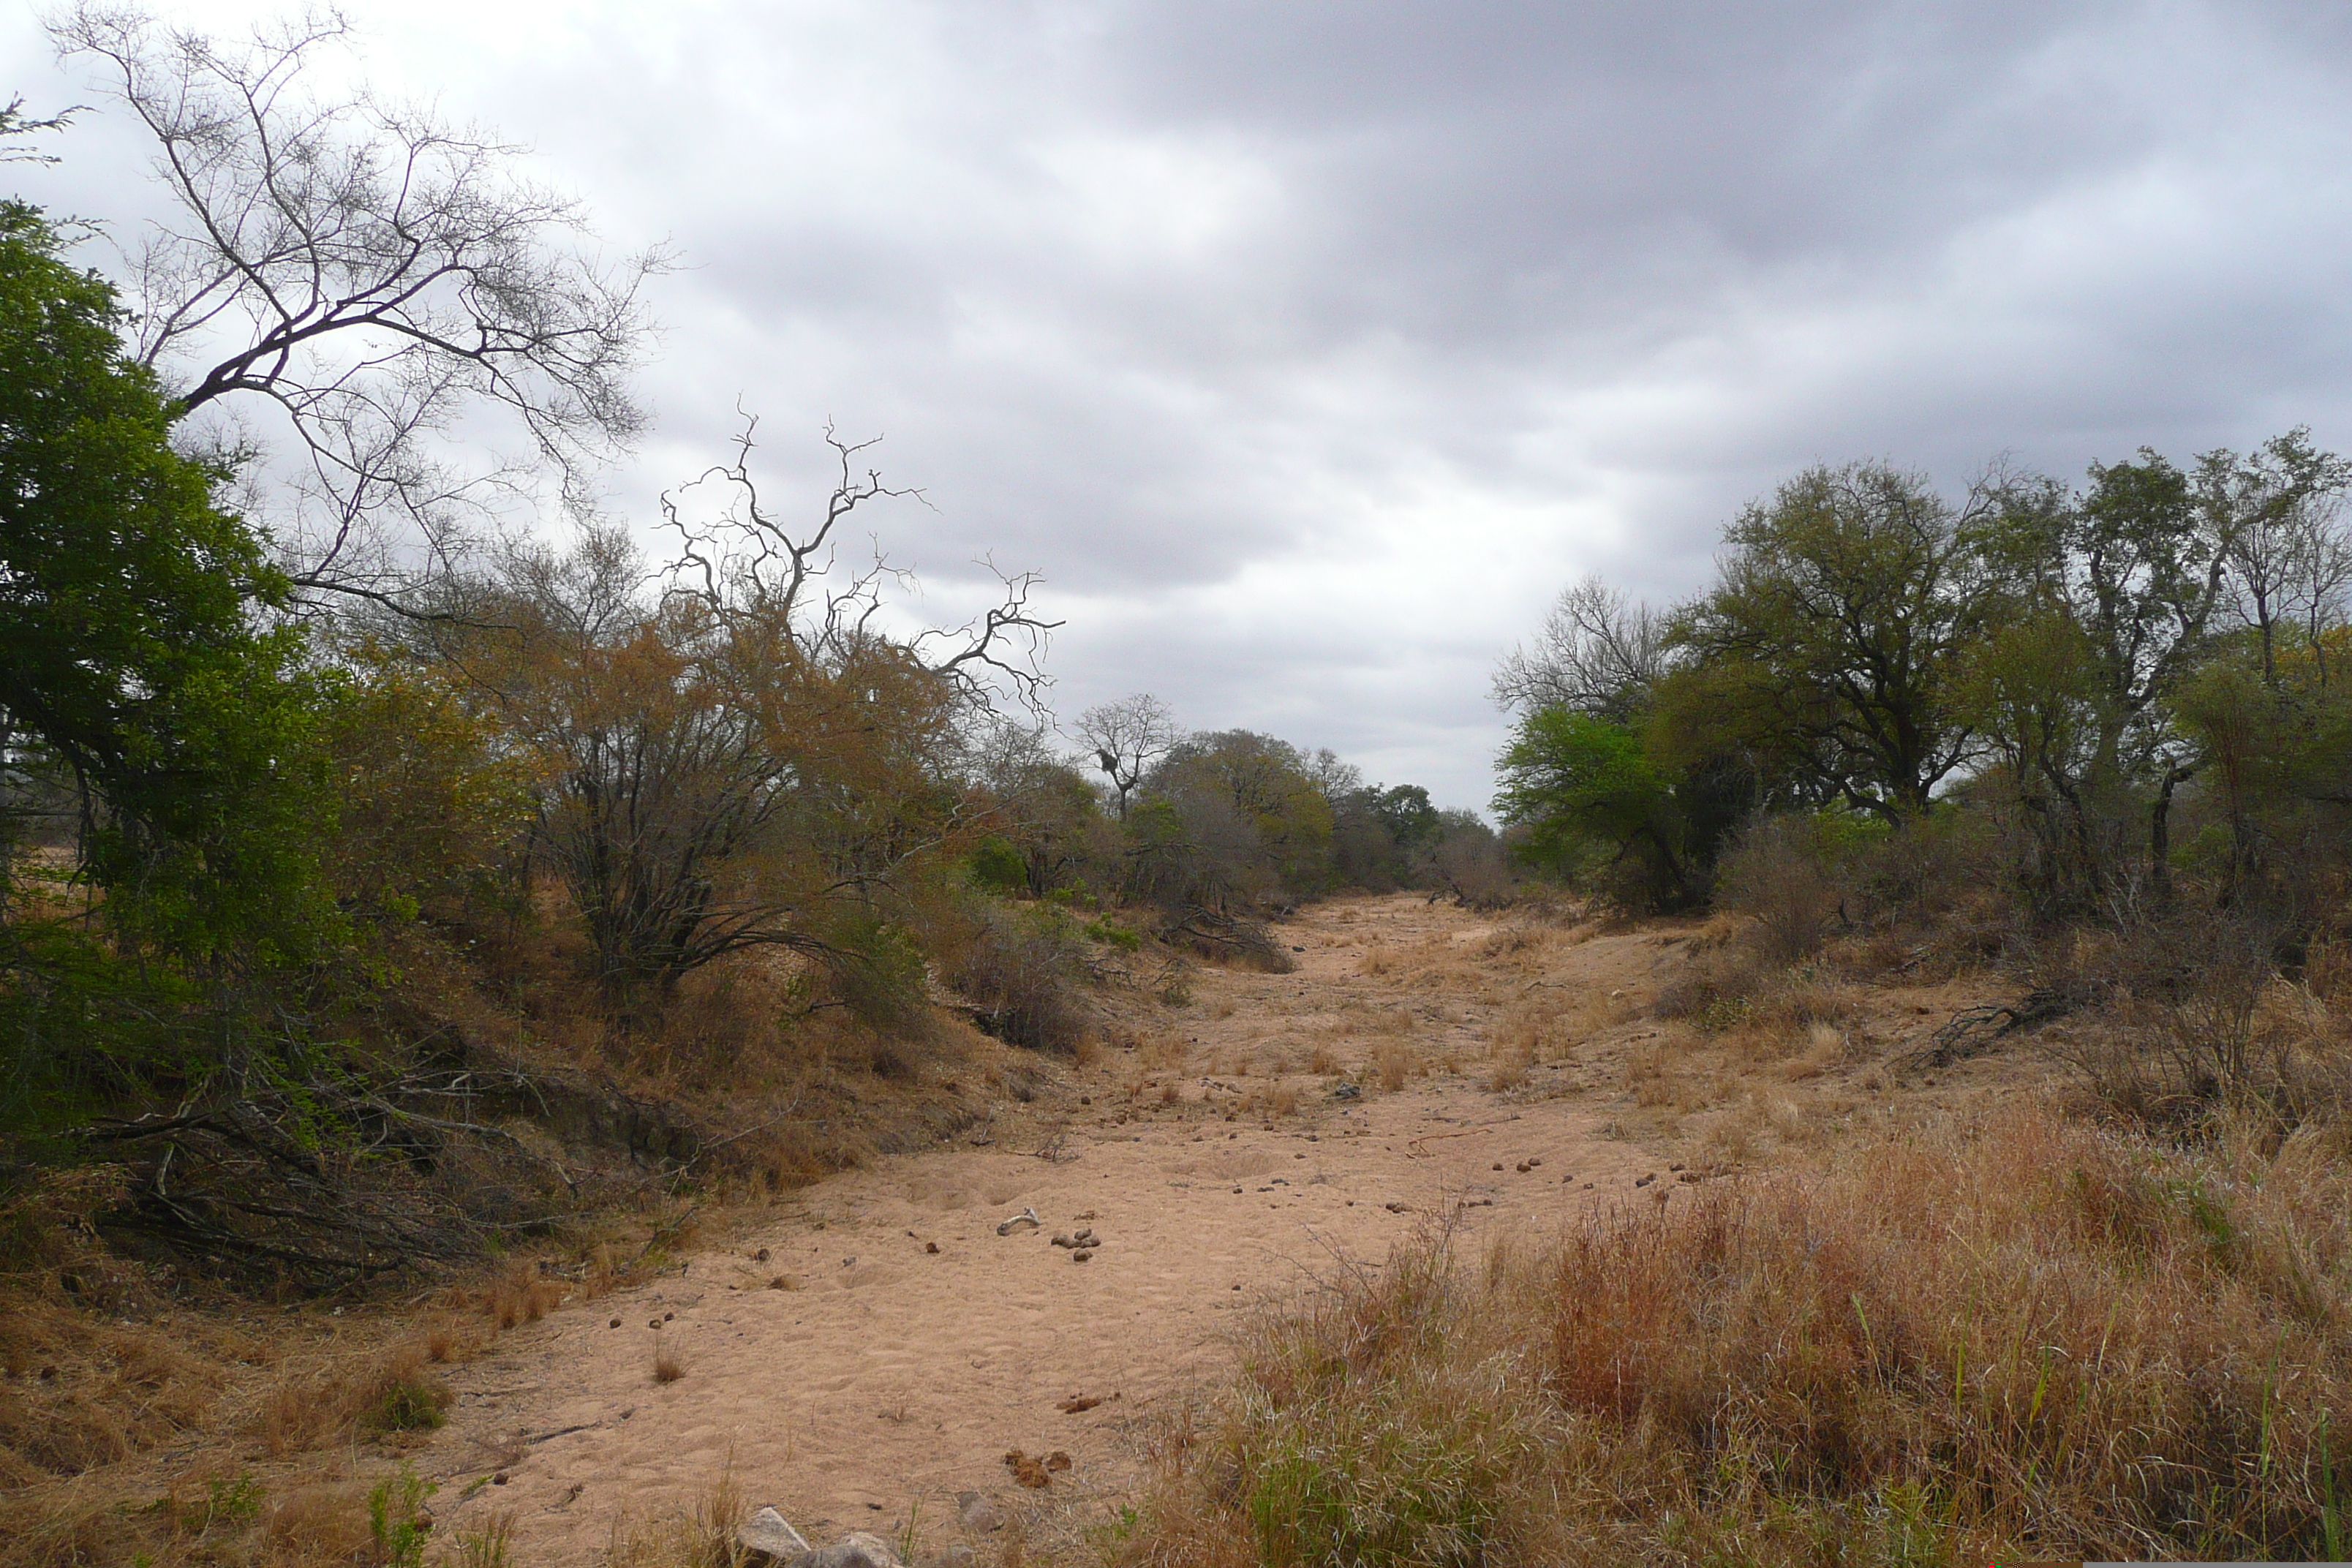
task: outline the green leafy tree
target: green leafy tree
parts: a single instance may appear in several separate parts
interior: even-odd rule
[[[212,500],[218,475],[180,455],[171,444],[173,407],[121,345],[121,315],[106,283],[63,262],[55,233],[34,208],[0,205],[0,742],[12,827],[20,834],[61,803],[76,870],[106,892],[106,917],[120,934],[160,942],[184,954],[218,954],[247,942],[300,948],[316,933],[312,846],[332,816],[321,789],[316,728],[321,690],[301,672],[298,635],[262,627],[257,613],[281,601],[286,587],[250,530]]]
[[[1685,906],[1703,893],[1694,875],[1673,779],[1645,751],[1642,732],[1633,725],[1563,707],[1540,709],[1522,719],[1497,764],[1500,786],[1493,805],[1505,825],[1522,829],[1521,858],[1554,873],[1573,873],[1601,856],[1613,870],[1632,861],[1649,900],[1668,908]]]
[[[1957,509],[1934,493],[1922,477],[1873,462],[1808,469],[1730,524],[1717,586],[1679,614],[1667,640],[1704,679],[1682,687],[1703,709],[1682,722],[1725,727],[1809,795],[1834,796],[1892,823],[1922,815],[1938,784],[1979,753],[1981,740],[1955,699],[1955,684],[1983,632],[1994,599],[1969,528],[1981,508]]]
[[[2159,455],[2143,450],[2137,461],[2091,467],[2089,487],[2075,493],[2049,479],[2008,484],[1978,530],[2000,604],[1965,683],[1970,716],[1990,742],[2026,824],[2035,856],[2022,872],[2046,915],[2078,901],[2105,898],[2116,877],[2138,866],[2141,841],[2159,895],[2167,883],[2169,811],[2176,789],[2196,774],[2198,761],[2172,720],[2171,699],[2210,648],[2210,626],[2225,598],[2225,555],[2187,476]]]
[[[172,405],[121,346],[121,316],[108,285],[60,259],[58,237],[36,208],[0,202],[0,1131],[25,1135],[161,1086],[192,1086],[257,1037],[243,1019],[246,982],[325,950],[341,927],[318,876],[318,847],[336,826],[319,744],[321,707],[337,689],[304,673],[297,634],[261,623],[285,592],[254,534],[212,499],[219,476],[173,450]]]

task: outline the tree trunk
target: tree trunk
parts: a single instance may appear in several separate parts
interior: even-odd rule
[[[2168,813],[2176,785],[2192,776],[2193,768],[2173,768],[2167,773],[2150,813],[2150,882],[2153,898],[2159,911],[2169,910],[2174,902],[2175,891],[2168,863],[2169,848]]]

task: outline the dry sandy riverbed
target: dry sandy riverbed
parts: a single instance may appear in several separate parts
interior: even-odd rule
[[[887,1159],[793,1194],[764,1226],[650,1282],[555,1312],[457,1373],[450,1424],[415,1458],[445,1488],[435,1502],[445,1533],[511,1511],[518,1563],[593,1563],[621,1520],[682,1508],[729,1468],[752,1504],[773,1502],[814,1539],[856,1527],[898,1538],[911,1521],[925,1551],[956,1541],[955,1494],[989,1493],[1042,1544],[1111,1517],[1141,1481],[1152,1423],[1228,1367],[1231,1331],[1248,1311],[1351,1265],[1374,1266],[1416,1228],[1451,1219],[1471,1242],[1514,1228],[1545,1233],[1590,1205],[1627,1202],[1637,1176],[1664,1168],[1659,1155],[1602,1131],[1616,1085],[1585,1081],[1574,1061],[1535,1068],[1535,1081],[1507,1097],[1487,1088],[1486,1037],[1521,984],[1608,993],[1639,986],[1663,957],[1654,936],[1604,937],[1564,949],[1529,983],[1478,962],[1497,951],[1497,930],[1478,917],[1404,897],[1328,904],[1282,929],[1302,965],[1294,975],[1202,973],[1192,1006],[1154,1017],[1160,1038],[1064,1070],[1024,1124],[1000,1124],[994,1142]],[[1399,1040],[1436,1069],[1395,1091],[1334,1099],[1332,1067],[1356,1070]],[[1072,1458],[1043,1493],[1016,1486],[1002,1458],[1012,1447]],[[1269,1121],[1235,1108],[1283,1083],[1300,1092],[1298,1112]],[[1087,1226],[1103,1243],[1084,1264],[1048,1238]],[[1034,1207],[1043,1228],[998,1237],[998,1221]],[[683,1356],[685,1376],[656,1382],[656,1346]],[[1103,1402],[1074,1415],[1060,1406],[1080,1394]],[[1059,1159],[1034,1152],[1059,1130]]]

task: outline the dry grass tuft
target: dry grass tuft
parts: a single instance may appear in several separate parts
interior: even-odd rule
[[[1171,1031],[1160,1031],[1142,1040],[1138,1047],[1138,1058],[1146,1068],[1160,1070],[1182,1069],[1189,1059],[1191,1047],[1183,1036]]]
[[[1374,1006],[1350,1000],[1342,1005],[1337,1028],[1342,1034],[1389,1035],[1408,1035],[1414,1031],[1415,1022],[1412,1014],[1404,1008]]]
[[[1297,1086],[1284,1082],[1275,1082],[1255,1098],[1255,1104],[1261,1114],[1269,1119],[1282,1119],[1297,1115],[1301,1106],[1301,1093]]]
[[[482,1311],[502,1332],[528,1322],[537,1322],[564,1300],[565,1290],[561,1282],[541,1276],[531,1263],[519,1260],[488,1287],[476,1293]]]
[[[646,1515],[625,1515],[615,1521],[604,1561],[610,1568],[738,1568],[749,1560],[736,1535],[751,1508],[740,1483],[735,1479],[731,1461],[717,1479],[689,1508]]]
[[[482,1345],[483,1336],[469,1321],[445,1315],[433,1321],[426,1327],[422,1342],[426,1360],[435,1363],[446,1363],[465,1359]]]
[[[441,1426],[448,1391],[424,1374],[431,1348],[426,1341],[401,1344],[370,1358],[331,1354],[287,1367],[262,1394],[247,1427],[271,1458],[284,1458],[342,1440],[362,1429],[388,1435],[432,1429]]]
[[[1528,1080],[1530,1058],[1527,1053],[1512,1048],[1500,1048],[1496,1051],[1486,1087],[1496,1092],[1505,1092],[1523,1087]]]
[[[2278,1142],[2232,1134],[2201,1155],[2025,1111],[1941,1135],[1893,1138],[1845,1153],[1833,1172],[1704,1186],[1685,1200],[1594,1218],[1551,1248],[1503,1251],[1462,1268],[1440,1234],[1255,1327],[1244,1342],[1240,1382],[1205,1430],[1173,1450],[1128,1563],[1191,1568],[1252,1561],[1312,1567],[1492,1562],[1958,1563],[2026,1558],[2341,1560],[2351,1542],[2331,1415],[2352,1393],[2347,1266],[2352,1263],[2352,1181],[2315,1132]]]
[[[652,1374],[656,1383],[666,1384],[678,1381],[686,1375],[688,1369],[687,1360],[682,1350],[666,1339],[656,1346],[653,1361]]]
[[[1409,1078],[1424,1069],[1418,1053],[1404,1040],[1384,1040],[1375,1047],[1371,1056],[1371,1061],[1380,1087],[1388,1092],[1397,1092],[1404,1087]]]
[[[1335,1075],[1342,1070],[1339,1058],[1328,1045],[1319,1043],[1310,1048],[1306,1069],[1310,1073],[1325,1076]]]

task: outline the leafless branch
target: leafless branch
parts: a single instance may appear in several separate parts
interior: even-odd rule
[[[154,171],[177,209],[126,257],[141,359],[158,367],[191,418],[189,439],[227,441],[248,415],[273,427],[282,450],[266,514],[307,595],[368,589],[381,601],[429,579],[472,529],[549,477],[576,503],[594,471],[632,443],[645,418],[629,388],[650,330],[640,289],[668,264],[659,249],[607,261],[596,255],[578,205],[515,174],[519,148],[362,91],[325,97],[310,90],[307,69],[350,33],[339,13],[313,13],[229,42],[159,23],[140,9],[82,4],[49,26],[61,54],[97,61],[110,94],[135,115],[156,143]],[[521,436],[528,456],[486,463],[459,455],[454,431],[487,414]]]

